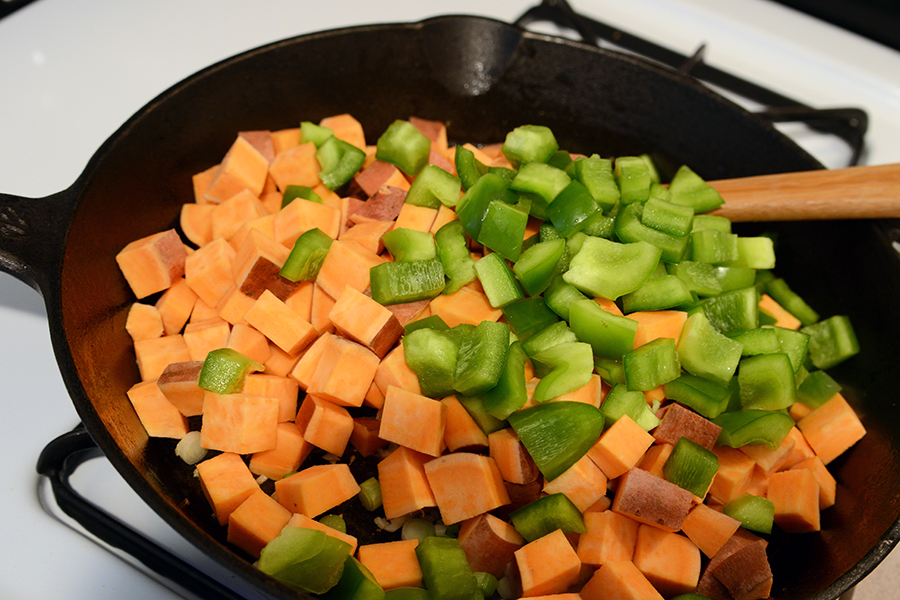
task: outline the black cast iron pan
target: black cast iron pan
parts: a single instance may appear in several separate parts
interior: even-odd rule
[[[113,258],[127,242],[176,225],[180,205],[192,198],[191,175],[217,163],[239,130],[280,129],[348,111],[375,137],[394,119],[415,116],[446,121],[453,141],[495,142],[520,123],[550,125],[565,149],[615,155],[651,152],[666,173],[685,162],[709,179],[818,168],[822,166],[765,122],[691,81],[636,59],[517,29],[503,23],[476,17],[440,17],[419,23],[370,26],[303,36],[257,49],[212,66],[168,90],[136,114],[102,145],[71,188],[41,200],[0,196],[0,267],[34,286],[45,298],[53,344],[64,380],[87,431],[122,476],[165,521],[240,580],[270,598],[296,598],[296,593],[256,571],[248,559],[228,547],[189,469],[174,456],[172,442],[148,439],[124,393],[138,379],[130,339],[124,328],[126,310],[134,300]],[[895,543],[900,502],[900,423],[897,416],[898,376],[892,364],[900,318],[892,309],[900,298],[900,265],[890,245],[893,229],[864,221],[773,225],[780,237],[779,272],[824,314],[849,313],[863,345],[862,354],[835,370],[870,433],[837,464],[838,504],[824,513],[822,535],[775,536],[771,548],[776,598],[834,599],[873,568]]]

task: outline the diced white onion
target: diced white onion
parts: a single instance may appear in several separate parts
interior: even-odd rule
[[[201,461],[207,455],[207,449],[202,447],[200,440],[200,431],[191,431],[184,436],[177,444],[175,450],[176,455],[189,465],[194,465]]]
[[[407,516],[398,517],[389,521],[384,518],[379,516],[374,519],[375,524],[382,530],[392,533],[398,531],[409,518],[408,514]]]

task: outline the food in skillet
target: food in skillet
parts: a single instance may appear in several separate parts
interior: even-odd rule
[[[347,114],[286,131],[240,133],[221,163],[194,177],[195,202],[185,204],[176,228],[134,241],[116,257],[137,298],[127,320],[142,380],[128,394],[149,436],[178,439],[177,452],[191,465],[229,542],[254,559],[262,570],[301,589],[334,598],[609,597],[671,598],[684,594],[743,600],[768,597],[773,582],[765,551],[773,527],[790,532],[818,532],[821,512],[835,502],[835,481],[826,466],[866,433],[827,370],[859,351],[852,327],[844,316],[822,318],[776,275],[773,240],[733,234],[729,220],[708,213],[723,203],[720,194],[685,166],[664,187],[649,157],[576,156],[559,149],[551,130],[538,126],[518,126],[501,145],[448,147],[445,125],[417,118],[395,122],[369,147],[360,124]],[[391,540],[368,542],[353,534],[372,527],[340,517],[350,504],[361,504]]]

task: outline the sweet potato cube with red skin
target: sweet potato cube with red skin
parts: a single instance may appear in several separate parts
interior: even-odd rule
[[[276,428],[276,444],[274,448],[253,453],[248,465],[252,473],[265,476],[270,479],[277,480],[297,470],[313,449],[313,445],[305,440],[294,422],[279,422]]]
[[[597,568],[606,562],[617,561],[632,561],[638,532],[640,525],[636,520],[609,510],[603,511],[589,511],[584,514],[584,520],[586,532],[580,536],[577,545],[577,554],[582,563]]]
[[[378,450],[387,446],[388,442],[379,437],[380,421],[372,417],[362,416],[353,417],[353,429],[350,439],[350,443],[362,457],[367,457],[372,455]]]
[[[242,454],[246,454],[274,448],[277,440],[278,399],[242,394],[222,394],[206,391],[203,408],[203,421],[201,427],[201,444],[204,448]]]
[[[464,552],[473,571],[490,573],[498,578],[502,577],[508,564],[513,560],[515,551],[525,543],[520,533],[509,523],[489,513],[484,513],[461,523],[457,538]]]
[[[158,310],[154,305],[139,303],[135,302],[130,308],[126,320],[125,328],[134,342],[147,339],[160,338],[164,332],[162,320],[161,316]]]
[[[267,543],[276,537],[291,518],[291,512],[282,506],[274,499],[260,489],[255,491],[239,506],[230,514],[228,520],[227,541],[243,550],[252,556],[258,558],[261,550]]]
[[[238,136],[244,139],[260,152],[270,163],[275,155],[273,138],[271,132],[267,130],[251,130],[238,132]]]
[[[398,320],[402,326],[419,318],[424,318],[428,313],[431,300],[422,300],[413,302],[391,305],[387,307]],[[371,295],[368,289],[366,294]]]
[[[231,324],[217,315],[211,318],[190,322],[185,325],[183,336],[184,341],[187,346],[192,361],[203,361],[210,351],[227,346],[231,332]]]
[[[117,264],[136,297],[140,299],[168,288],[176,281],[184,275],[187,253],[184,244],[174,228],[130,242],[116,256]]]
[[[510,500],[496,464],[492,458],[472,453],[458,452],[441,456],[428,462],[424,466],[428,482],[432,490],[443,521],[447,525],[457,523],[508,504]]]
[[[581,562],[562,530],[558,529],[522,546],[514,554],[522,585],[523,597],[561,593],[566,591],[577,582],[581,569]]]
[[[214,511],[218,522],[222,525],[226,525],[229,516],[243,501],[260,488],[255,478],[240,455],[226,452],[200,462],[196,466],[202,490]]]
[[[347,285],[361,292],[370,286],[370,272],[371,268],[384,262],[384,259],[357,244],[339,240],[334,240],[321,266],[316,282],[323,290],[333,298],[337,299]]]
[[[296,354],[305,348],[317,337],[317,333],[313,326],[289,308],[270,291],[265,290],[245,314],[244,319],[268,338],[277,346],[289,354]]]
[[[238,136],[226,154],[213,176],[204,194],[205,200],[218,204],[244,190],[248,190],[258,197],[262,191],[269,168],[269,161],[245,138]]]
[[[404,331],[396,317],[386,308],[360,291],[349,286],[345,286],[328,315],[338,333],[366,347],[381,359],[394,347]]]
[[[637,464],[653,443],[653,437],[637,424],[627,415],[623,415],[604,432],[588,451],[587,455],[606,475],[610,479],[614,479],[625,473]]]
[[[137,364],[143,381],[155,381],[162,373],[169,364],[179,362],[186,362],[191,360],[190,353],[182,335],[176,334],[157,338],[153,338],[135,342],[134,348]]]
[[[488,434],[489,451],[490,455],[495,461],[504,480],[516,484],[526,484],[536,481],[540,475],[539,469],[512,428],[508,427]]]
[[[297,413],[298,403],[299,387],[296,381],[287,377],[264,373],[248,373],[245,378],[243,393],[254,395],[278,398],[279,404],[279,413],[278,422],[293,421]]]
[[[362,169],[354,177],[354,181],[360,188],[367,197],[374,196],[382,186],[389,185],[403,189],[409,190],[409,184],[400,170],[392,164],[382,161],[376,159],[370,164]]]
[[[406,189],[393,186],[382,186],[365,201],[350,202],[348,218],[352,221],[354,216],[366,220],[389,221],[395,221],[403,206],[406,198]]]
[[[384,405],[382,409],[379,435],[383,439],[434,457],[440,456],[444,448],[444,434],[447,417],[447,407],[439,401],[389,385],[385,398]]]
[[[323,349],[307,389],[308,393],[342,406],[357,407],[362,405],[366,394],[373,381],[379,362],[378,357],[365,346],[338,336],[331,336],[328,343]]]
[[[127,391],[127,395],[142,424],[150,437],[180,439],[189,431],[186,418],[166,397],[161,391],[154,380],[137,383]]]
[[[612,598],[619,600],[664,600],[662,596],[630,560],[622,561],[609,561],[596,570],[581,591],[581,600],[608,600]]]
[[[864,427],[853,409],[841,394],[836,395],[801,419],[797,425],[816,454],[827,465],[862,438],[866,432]]]
[[[713,508],[706,504],[701,503],[694,506],[686,517],[682,525],[682,532],[689,537],[708,558],[712,558],[734,534],[741,525],[740,521]]]
[[[407,587],[423,588],[422,573],[415,550],[418,544],[418,539],[414,539],[368,544],[359,547],[358,559],[372,574],[379,585],[385,590]]]
[[[422,509],[437,506],[435,498],[427,479],[424,465],[433,458],[400,445],[377,465],[378,475],[382,490],[383,510],[387,519],[392,519],[413,513]]]
[[[640,522],[655,526],[666,531],[679,531],[693,503],[693,494],[678,486],[638,468],[633,468],[620,478],[611,509],[615,512],[625,515]]]
[[[677,403],[672,403],[663,409],[660,422],[652,434],[657,443],[666,443],[674,446],[681,437],[685,437],[711,451],[716,443],[721,428],[693,411]]]
[[[582,513],[606,494],[608,479],[601,469],[587,456],[583,456],[574,465],[550,482],[545,482],[543,490],[546,494],[563,493]]]
[[[766,496],[774,505],[774,523],[786,532],[795,533],[820,531],[819,486],[811,470],[797,469],[772,473],[769,478],[769,483]]]
[[[475,450],[488,448],[488,437],[466,409],[454,395],[440,400],[447,407],[446,424],[444,435],[444,441],[448,450],[452,452],[459,450]]]
[[[771,590],[772,574],[766,552],[767,542],[743,529],[739,529],[735,534],[710,561],[698,586],[698,594],[710,584],[704,582],[708,574],[726,588],[728,593],[736,600],[760,600],[768,597]]]
[[[184,416],[189,417],[201,415],[203,411],[203,405],[205,390],[198,385],[199,375],[203,365],[203,361],[190,361],[179,363],[173,363],[167,366],[157,381],[158,388],[165,396]]]
[[[343,463],[335,463],[312,466],[275,482],[275,490],[280,504],[294,513],[300,513],[313,518],[341,504],[357,495],[360,489],[348,466]]]
[[[321,522],[300,513],[293,513],[287,526],[300,527],[321,531],[334,538],[346,542],[351,548],[351,554],[356,554],[358,546],[358,538],[340,531]]]
[[[232,265],[236,252],[232,246],[223,238],[216,238],[209,243],[196,250],[185,259],[185,266],[184,275],[187,282],[200,299],[210,306],[217,306],[234,285],[232,274]]]
[[[302,402],[295,421],[304,439],[315,446],[340,457],[345,450],[351,436],[353,427],[352,417],[346,408],[337,405],[328,401],[308,394]]]
[[[689,538],[678,533],[664,531],[650,525],[641,525],[639,529],[632,562],[662,595],[668,598],[694,590],[698,584],[701,572],[701,554],[699,550]]]
[[[311,141],[284,149],[276,154],[269,167],[269,174],[276,183],[279,189],[284,191],[288,185],[298,185],[313,187],[320,181],[318,175],[320,168],[315,157],[316,147]]]
[[[286,301],[301,283],[285,279],[280,275],[280,271],[289,254],[290,250],[258,230],[251,230],[237,251],[233,264],[234,281],[243,294],[255,299],[259,297],[264,290],[270,290],[279,300]]]
[[[444,122],[436,120],[430,120],[414,116],[410,116],[409,122],[427,137],[432,142],[432,147],[441,152],[446,152],[448,148],[447,128]]]

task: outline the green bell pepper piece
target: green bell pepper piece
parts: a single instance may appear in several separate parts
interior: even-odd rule
[[[455,164],[456,170],[464,190],[470,189],[481,176],[488,172],[488,166],[483,164],[475,157],[473,152],[463,146],[457,146],[455,153]]]
[[[741,358],[742,348],[740,343],[730,339],[717,331],[712,325],[703,312],[697,312],[688,317],[677,343],[677,350],[683,368],[691,374],[727,384],[733,376]]]
[[[376,159],[394,165],[409,176],[416,176],[428,162],[431,148],[431,141],[409,121],[395,120],[377,140],[376,151]]]
[[[577,180],[573,180],[564,188],[550,205],[547,210],[547,216],[563,237],[568,237],[581,229],[588,223],[590,219],[601,213],[601,209],[585,186]]]
[[[674,275],[665,275],[661,277],[648,279],[643,285],[636,290],[621,297],[623,312],[628,313],[639,311],[649,311],[669,309],[686,305],[693,302],[693,296],[687,286],[682,279]]]
[[[361,503],[366,510],[371,511],[375,511],[383,505],[383,498],[378,478],[371,477],[359,484],[360,488],[358,495]]]
[[[574,302],[580,300],[587,300],[586,296],[573,286],[565,282],[561,275],[554,277],[547,289],[544,292],[543,297],[547,306],[563,319],[569,321],[570,305]]]
[[[278,535],[262,548],[257,568],[279,580],[312,593],[320,594],[329,590],[337,584],[341,577],[346,559],[351,555],[352,547],[346,542],[327,535],[321,531],[300,527],[284,527]]]
[[[572,302],[569,307],[569,323],[578,340],[589,344],[592,350],[593,355],[618,360],[633,349],[637,326],[637,321],[607,312],[591,299],[585,299]]]
[[[670,338],[657,338],[623,355],[623,363],[628,390],[639,391],[648,391],[678,378],[681,372],[681,367],[676,349],[675,339]]]
[[[563,170],[542,162],[530,162],[522,165],[510,184],[510,188],[522,192],[536,194],[542,198],[548,205],[552,203],[561,191],[570,183],[571,179]]]
[[[684,489],[701,498],[705,496],[719,467],[718,458],[714,452],[685,437],[681,437],[675,445],[670,455],[663,465],[663,473],[666,480]]]
[[[529,357],[533,356],[557,344],[578,341],[577,337],[571,330],[565,321],[559,321],[548,326],[529,338],[528,340],[522,343],[522,348]]]
[[[559,149],[558,142],[549,127],[536,125],[521,125],[508,133],[501,147],[501,152],[516,169],[525,163],[534,162],[547,163]]]
[[[373,300],[383,305],[388,305],[411,302],[433,298],[442,292],[446,284],[445,279],[445,274],[439,259],[435,259],[403,262],[386,262],[375,266],[370,269],[370,287]]]
[[[724,204],[724,200],[718,192],[691,169],[684,164],[677,170],[670,183],[669,188],[672,203],[692,207],[696,213],[707,212]]]
[[[312,142],[316,148],[321,147],[324,142],[334,136],[334,131],[330,128],[313,123],[309,121],[302,121],[300,125],[300,144]]]
[[[652,244],[661,250],[661,260],[667,263],[675,263],[681,261],[685,255],[691,238],[687,236],[679,237],[649,227],[642,222],[642,218],[644,207],[639,203],[632,203],[621,208],[617,214],[614,223],[616,234],[620,241],[627,243],[643,241]]]
[[[497,417],[485,410],[484,403],[487,393],[482,395],[470,396],[457,395],[457,398],[472,418],[483,432],[487,435],[508,427],[507,422],[503,419]]]
[[[478,585],[464,552],[456,538],[446,537],[428,536],[417,543],[415,551],[422,573],[424,586],[434,600],[473,600],[478,590]]]
[[[615,159],[614,169],[615,179],[620,191],[620,201],[623,206],[635,203],[644,203],[649,197],[649,192],[652,179],[649,167],[646,161],[639,156],[620,156]]]
[[[798,387],[797,394],[797,400],[802,403],[813,408],[820,406],[832,398],[842,390],[842,386],[827,373],[821,370],[817,370],[809,373]]]
[[[722,293],[716,296],[704,299],[700,303],[708,319],[715,329],[726,335],[733,332],[755,329],[759,326],[759,298],[755,286],[749,287]]]
[[[740,394],[741,404],[744,409],[778,410],[790,407],[796,400],[796,386],[793,368],[789,358],[786,354],[778,352],[770,354],[762,354],[742,359],[739,365],[737,376]]]
[[[509,415],[521,408],[527,402],[527,391],[525,377],[525,367],[528,357],[522,347],[521,343],[517,341],[512,343],[509,347],[505,365],[495,386],[481,395],[482,404],[485,411],[490,415],[501,420],[507,419]]]
[[[589,157],[578,157],[574,162],[573,172],[574,178],[582,184],[589,192],[595,201],[603,211],[610,211],[619,202],[620,194],[613,170],[612,160],[603,158],[595,154]]]
[[[643,392],[628,390],[626,385],[614,384],[601,405],[601,411],[605,416],[604,427],[607,428],[617,421],[621,416],[626,415],[647,432],[659,425],[660,420],[647,403],[647,399]]]
[[[564,493],[554,493],[542,497],[527,504],[515,510],[510,513],[510,521],[515,529],[522,535],[526,542],[533,541],[558,529],[566,533],[587,533],[582,513]]]
[[[459,339],[449,331],[421,328],[403,336],[402,341],[406,363],[417,376],[422,394],[429,397],[439,399],[453,394],[459,351]]]
[[[316,149],[315,156],[321,168],[319,178],[327,189],[336,190],[348,182],[363,166],[366,156],[364,151],[349,143],[331,136]]]
[[[485,216],[492,201],[499,200],[508,204],[514,204],[516,199],[515,193],[509,189],[507,181],[502,177],[494,173],[489,172],[478,179],[463,195],[457,204],[456,213],[466,233],[474,240],[478,239]]]
[[[353,556],[348,556],[345,561],[341,577],[337,584],[322,596],[322,600],[384,600],[385,592],[369,569]]]
[[[320,204],[324,203],[322,199],[310,186],[294,185],[287,185],[285,188],[281,204],[282,208],[286,206],[294,200],[299,198]]]
[[[465,336],[460,344],[454,382],[454,390],[464,395],[471,396],[484,393],[497,384],[505,367],[509,345],[510,335],[509,326],[505,323],[490,321],[483,321],[477,325],[470,335]]]
[[[771,269],[775,267],[775,254],[773,241],[770,237],[759,236],[757,237],[737,237],[737,250],[738,258],[729,266],[756,269]]]
[[[301,234],[295,242],[289,255],[279,272],[280,276],[293,282],[302,281],[315,281],[333,242],[332,238],[316,227]]]
[[[512,330],[518,337],[523,342],[547,326],[558,321],[560,317],[547,306],[543,297],[528,298],[506,305],[502,309],[505,320],[509,323]]]
[[[564,280],[586,294],[593,297],[598,296],[614,300],[625,294],[635,291],[651,276],[660,260],[661,252],[657,247],[645,242],[627,243],[623,244],[596,237],[586,237],[580,250],[571,259],[569,269],[563,276]]]
[[[707,419],[713,419],[721,414],[729,408],[729,402],[732,396],[732,390],[729,386],[701,377],[687,373],[682,373],[678,378],[665,384],[664,386],[666,398],[685,405]]]
[[[716,444],[737,448],[747,445],[764,445],[773,450],[778,447],[794,425],[793,419],[784,411],[748,409],[725,412],[712,419],[713,423],[722,427]]]
[[[811,325],[801,328],[800,332],[809,335],[809,356],[813,365],[820,369],[828,369],[846,360],[855,355],[861,350],[854,330],[848,317],[843,315],[835,315]]]
[[[247,372],[264,370],[264,366],[254,360],[231,348],[219,348],[209,352],[203,362],[198,379],[198,387],[220,394],[238,393],[242,390]]]
[[[726,217],[716,215],[702,214],[698,214],[695,210],[695,215],[692,226],[692,233],[704,230],[710,230],[719,231],[725,233],[732,233],[732,222]]]
[[[450,207],[455,207],[459,200],[461,189],[461,179],[438,166],[430,163],[424,166],[413,181],[407,193],[405,202],[415,205],[433,208],[438,208],[442,205]]]
[[[508,421],[547,481],[551,481],[567,470],[585,455],[599,437],[603,429],[604,415],[599,409],[586,403],[561,401],[542,404],[515,412],[509,416]]]
[[[790,288],[784,279],[772,277],[764,279],[764,285],[766,293],[770,296],[780,305],[794,316],[801,321],[801,324],[805,326],[811,325],[819,320],[819,316],[817,312],[810,307],[801,297]]]
[[[594,356],[594,369],[601,378],[605,382],[611,386],[618,384],[625,385],[626,383],[623,364],[621,360],[608,359]]]
[[[531,357],[535,367],[540,363],[542,371],[549,369],[537,385],[533,393],[534,402],[544,402],[580,388],[588,383],[593,372],[593,358],[590,345],[582,342],[564,342],[553,346],[538,353]]]
[[[519,259],[521,253],[529,216],[528,210],[518,205],[512,205],[500,200],[492,200],[488,205],[478,234],[477,241],[484,246],[511,261],[515,261]]]
[[[444,320],[438,315],[429,315],[428,317],[420,318],[409,322],[404,325],[404,334],[408,334],[418,329],[429,329],[445,331],[450,329]]]
[[[476,273],[474,267],[475,262],[469,251],[465,234],[462,223],[456,218],[442,226],[435,234],[434,239],[437,250],[437,254],[446,275],[449,280],[443,291],[444,294],[452,294],[476,278]]]
[[[774,522],[774,504],[766,498],[753,495],[749,493],[745,493],[724,505],[722,509],[723,513],[740,521],[742,526],[749,530],[770,535]]]
[[[773,329],[779,344],[779,351],[787,354],[790,360],[794,373],[798,373],[803,366],[808,355],[808,351],[811,338],[806,333],[774,325]],[[796,382],[799,386],[800,381]]]
[[[738,259],[738,238],[737,234],[708,229],[692,232],[690,236],[690,251],[691,260],[709,263],[715,265],[729,265]]]
[[[732,332],[726,334],[732,339],[742,344],[742,356],[750,356],[780,352],[780,345],[778,335],[772,327],[761,327],[761,328]]]
[[[490,253],[474,263],[474,268],[477,276],[491,305],[497,309],[524,298],[524,294],[513,272],[503,258],[497,253]]]
[[[566,251],[566,244],[563,238],[535,244],[521,254],[513,267],[514,272],[528,295],[534,297],[543,292],[550,284],[556,272],[556,267]]]
[[[708,263],[687,260],[683,260],[677,263],[666,265],[667,272],[676,276],[684,282],[688,290],[702,296],[714,296],[722,293],[723,289],[721,282],[716,274],[716,267]]]
[[[437,258],[437,251],[434,240],[434,236],[430,233],[407,228],[395,228],[383,234],[382,241],[396,262],[424,261]]]
[[[651,196],[644,205],[641,221],[646,226],[672,236],[681,238],[685,237],[691,232],[694,215],[693,207],[678,205],[655,196]],[[654,189],[661,187],[657,185]]]
[[[728,291],[751,286],[755,286],[756,276],[756,269],[742,267],[728,266],[713,267],[715,276],[721,287],[721,291]],[[707,264],[705,263],[696,263],[699,264]]]

